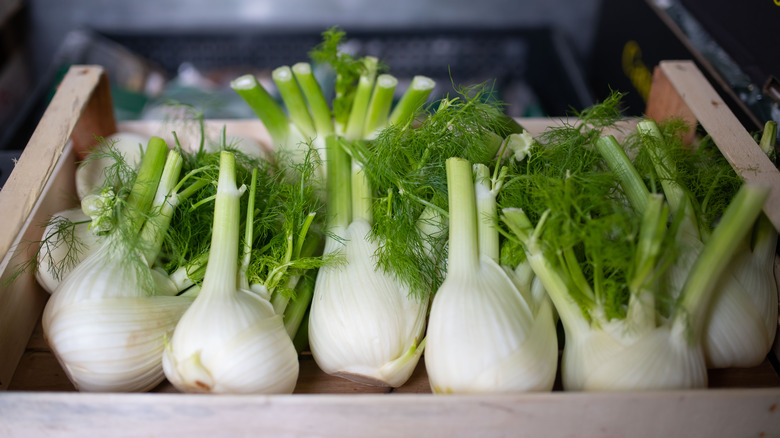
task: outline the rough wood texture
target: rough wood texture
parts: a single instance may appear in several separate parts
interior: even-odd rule
[[[679,116],[690,123],[697,120],[712,138],[731,165],[747,182],[769,187],[771,191],[764,210],[776,229],[780,230],[780,173],[752,137],[742,125],[692,61],[662,61],[656,69],[647,109],[647,115],[657,119],[663,119],[672,115]]]
[[[46,437],[92,436],[99,437],[172,436],[194,437],[219,436],[243,437],[264,436],[280,438],[306,436],[361,437],[492,437],[519,436],[548,437],[630,437],[634,438],[657,437],[770,437],[780,435],[780,391],[755,389],[624,393],[543,393],[514,395],[444,396],[403,394],[250,396],[184,396],[176,394],[108,394],[22,393],[0,398],[0,433],[9,437],[25,436]]]
[[[25,243],[40,239],[39,226],[66,203],[63,199],[63,189],[74,186],[72,155],[63,153],[70,137],[77,125],[97,130],[91,132],[97,135],[105,135],[114,131],[113,114],[107,79],[102,67],[88,66],[71,67],[64,78],[0,194],[0,270],[0,389],[6,388],[24,348],[26,341],[43,306],[45,298],[31,274],[19,277],[12,283],[7,283],[17,270],[19,262],[30,258],[33,249]],[[47,199],[47,193],[53,196]]]
[[[74,205],[73,194],[75,190],[75,161],[68,147],[65,152],[54,169],[52,176],[42,191],[40,199],[34,206],[29,217],[21,226],[20,233],[12,243],[14,247],[6,255],[0,264],[0,389],[8,388],[9,383],[32,330],[42,310],[48,295],[37,283],[31,270],[27,270],[13,281],[11,279],[25,262],[31,259],[36,249],[30,242],[40,241],[43,226],[54,213]],[[4,223],[0,233],[10,228]]]
[[[77,124],[83,127],[97,127],[103,130],[80,132],[77,137],[83,142],[87,136],[108,135],[116,130],[107,119],[114,120],[107,80],[102,67],[92,66],[74,66],[68,71],[25,148],[8,180],[0,192],[0,203],[3,207],[0,216],[4,229],[0,236],[0,254],[5,255],[29,216],[61,155]]]

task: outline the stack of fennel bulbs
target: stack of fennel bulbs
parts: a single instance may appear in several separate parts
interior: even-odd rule
[[[346,258],[344,266],[329,266],[320,270],[311,309],[309,334],[312,353],[319,366],[326,372],[365,382],[397,386],[409,379],[427,343],[423,338],[430,294],[438,288],[446,271],[445,260],[447,201],[445,159],[456,155],[467,156],[478,162],[491,162],[503,140],[502,134],[518,127],[507,122],[498,104],[486,102],[487,86],[478,86],[460,96],[443,99],[432,113],[420,118],[415,124],[390,124],[370,140],[328,139],[327,200],[330,232],[337,237],[326,244],[326,251],[342,251]]]
[[[324,42],[312,51],[312,58],[321,65],[329,65],[336,72],[335,95],[330,106],[313,74],[311,64],[305,62],[277,68],[272,75],[287,112],[251,75],[238,78],[231,85],[255,111],[270,133],[275,147],[284,152],[295,161],[307,156],[321,163],[318,176],[325,184],[328,224],[324,253],[327,258],[342,260],[323,267],[318,271],[308,323],[309,344],[314,358],[325,372],[363,382],[386,386],[400,386],[409,378],[419,359],[427,309],[427,298],[411,296],[408,285],[377,263],[373,256],[384,243],[371,235],[373,201],[371,184],[361,169],[361,161],[352,159],[347,153],[350,144],[372,138],[386,126],[409,123],[421,109],[435,84],[428,78],[416,77],[395,106],[392,105],[398,81],[390,74],[380,74],[378,60],[373,57],[354,58],[338,50],[344,32],[331,30],[324,33]]]
[[[633,163],[629,163],[614,138],[606,137],[599,140],[596,145],[613,168],[621,166],[630,169],[635,166],[636,170],[621,173],[621,184],[635,194],[631,198],[632,205],[641,210],[645,208],[648,190],[646,184],[665,196],[672,212],[680,216],[680,223],[676,233],[678,243],[676,256],[664,280],[665,294],[674,299],[679,297],[687,274],[696,258],[710,239],[713,231],[732,198],[742,185],[742,181],[709,138],[705,137],[695,148],[683,145],[679,134],[681,122],[672,120],[657,124],[649,119],[638,123],[637,134],[627,146],[636,157]],[[777,232],[763,213],[758,219],[743,225],[748,231],[747,235],[736,243],[736,255],[723,272],[713,294],[713,302],[705,323],[704,351],[708,367],[716,368],[757,366],[764,361],[773,344],[777,325],[777,286],[774,276],[774,261],[777,244]],[[762,140],[763,145],[773,145],[776,134],[776,125],[768,124]]]
[[[77,389],[84,391],[143,391],[151,389],[163,380],[161,361],[165,335],[170,334],[179,318],[192,301],[189,297],[176,296],[177,291],[166,278],[152,267],[167,227],[167,215],[170,198],[180,182],[182,159],[178,152],[170,150],[160,138],[151,138],[136,174],[128,188],[118,186],[113,206],[106,214],[113,214],[112,227],[98,242],[94,250],[69,272],[53,292],[45,307],[42,320],[45,338],[66,373]]]
[[[620,178],[631,168],[613,168],[608,171],[595,145],[601,135],[601,128],[612,124],[610,114],[617,118],[619,97],[612,96],[608,100],[579,114],[582,123],[548,129],[525,161],[519,163],[504,190],[502,221],[523,246],[529,262],[550,296],[563,325],[565,338],[561,367],[562,383],[565,390],[681,389],[707,387],[707,369],[702,345],[706,332],[705,324],[719,277],[736,252],[736,244],[748,234],[743,223],[752,223],[759,215],[769,191],[764,188],[743,185],[723,214],[711,237],[685,275],[685,280],[678,296],[671,299],[665,294],[663,279],[671,256],[678,253],[680,244],[676,237],[682,218],[670,212],[669,205],[661,195],[645,193],[644,209],[637,209],[630,200],[638,195],[620,185]]]

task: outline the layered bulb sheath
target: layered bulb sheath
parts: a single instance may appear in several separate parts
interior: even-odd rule
[[[42,323],[46,339],[65,372],[78,390],[100,392],[138,392],[151,390],[164,380],[161,359],[166,336],[170,336],[178,320],[192,302],[191,298],[149,294],[149,290],[138,285],[153,284],[151,269],[144,270],[126,260],[124,249],[112,244],[109,236],[107,241],[75,267],[54,291],[44,310]]]
[[[715,293],[714,302],[707,320],[707,329],[702,343],[709,368],[752,367],[760,365],[771,350],[776,335],[778,316],[778,285],[774,275],[775,255],[777,244],[777,233],[765,217],[760,217],[756,225],[757,237],[752,246],[749,239],[744,239],[728,270],[724,274],[718,289]]]
[[[409,289],[378,268],[373,260],[378,245],[369,238],[370,226],[366,220],[356,218],[348,227],[332,230],[344,240],[330,238],[326,242],[325,253],[343,256],[343,262],[324,266],[318,272],[311,309],[309,325],[309,340],[312,354],[319,367],[328,374],[341,376],[359,382],[383,386],[398,387],[407,381],[416,367],[423,349],[421,343],[424,332],[428,300],[410,296]]]
[[[489,257],[481,256],[479,269],[466,272],[462,270],[451,271],[434,298],[428,328],[425,361],[432,390],[436,393],[485,393],[547,391],[552,390],[557,368],[558,348],[552,304],[546,296],[540,297],[538,306],[528,303],[506,272]]]
[[[284,327],[281,316],[274,313],[269,301],[250,290],[236,289],[230,298],[200,295],[180,320],[163,356],[163,367],[170,382],[180,391],[192,393],[253,393],[276,394],[292,393],[298,377],[298,356]]]
[[[614,326],[591,329],[582,327],[578,330],[567,330],[566,345],[563,352],[561,367],[563,388],[568,391],[654,390],[707,388],[707,374],[704,356],[700,342],[690,342],[685,329],[678,324],[658,326],[637,336],[626,335],[626,324],[614,324]]]

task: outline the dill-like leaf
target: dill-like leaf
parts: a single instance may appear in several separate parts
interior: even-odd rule
[[[379,243],[376,265],[410,287],[412,293],[419,296],[429,294],[436,290],[443,280],[444,273],[442,268],[447,233],[421,233],[419,220],[424,210],[431,209],[446,219],[448,213],[446,159],[457,156],[475,163],[492,163],[503,138],[496,133],[507,130],[507,122],[499,103],[490,99],[491,90],[486,84],[477,86],[459,89],[456,96],[442,99],[433,111],[413,125],[392,125],[381,131],[374,141],[356,141],[346,145],[353,158],[362,164],[374,192],[372,238]]]
[[[591,317],[595,305],[608,318],[622,318],[625,314],[629,291],[627,285],[636,246],[636,237],[641,218],[630,209],[614,175],[607,170],[593,144],[601,135],[604,128],[612,126],[619,117],[619,94],[578,114],[576,122],[567,122],[549,128],[537,140],[527,158],[521,162],[508,163],[510,176],[499,194],[498,201],[501,208],[522,208],[531,221],[539,226],[536,232],[548,259],[558,261],[558,269],[569,273],[571,278],[584,277],[585,283],[571,282],[569,291],[587,317]]]

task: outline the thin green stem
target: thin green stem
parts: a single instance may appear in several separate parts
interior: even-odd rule
[[[638,214],[642,215],[647,206],[650,193],[636,168],[633,165],[622,147],[612,135],[608,135],[602,137],[596,141],[595,146],[597,150],[605,160],[609,168],[617,177],[630,204]]]
[[[676,214],[682,207],[685,196],[685,191],[677,181],[677,166],[663,149],[662,145],[664,141],[663,135],[657,125],[653,120],[642,120],[637,125],[637,131],[642,138],[644,147],[648,152],[656,172],[658,174],[665,196],[673,214]]]
[[[199,179],[180,192],[179,191],[177,196],[180,201],[188,198],[193,195],[206,186],[211,182],[206,179]],[[174,191],[178,191],[175,188]],[[179,187],[177,184],[177,188]],[[184,177],[187,178],[187,176]]]
[[[315,137],[316,133],[315,126],[301,90],[291,70],[288,66],[282,66],[275,69],[272,73],[272,77],[278,89],[287,110],[290,120],[297,126],[299,130],[305,137],[310,139]]]
[[[629,286],[630,295],[628,304],[627,317],[636,331],[640,332],[654,328],[656,315],[653,275],[656,271],[658,258],[660,254],[667,226],[669,210],[661,195],[655,194],[649,196],[640,227],[639,236]]]
[[[247,202],[245,229],[242,251],[242,261],[239,275],[240,287],[244,289],[249,289],[249,281],[247,275],[247,271],[251,262],[251,258],[254,235],[253,236],[254,228],[255,201],[257,186],[258,169],[254,168],[252,172],[249,195]]]
[[[135,181],[127,198],[126,202],[128,206],[128,219],[134,231],[136,232],[140,231],[145,220],[145,213],[149,211],[156,194],[158,185],[164,169],[167,158],[168,150],[165,141],[158,137],[152,137],[149,141],[141,162]]]
[[[545,219],[541,219],[535,229],[523,210],[515,208],[507,208],[502,210],[501,219],[521,242],[527,255],[527,259],[535,274],[539,278],[550,297],[564,325],[564,329],[568,332],[588,330],[589,325],[579,303],[574,298],[571,292],[572,286],[566,275],[556,268],[544,253],[538,241],[539,230]]]
[[[490,173],[488,167],[482,163],[478,163],[473,166],[474,170],[474,178],[476,202],[476,207],[478,220],[477,225],[479,251],[480,255],[486,256],[497,262],[499,259],[499,236],[494,223],[497,219],[496,192],[492,191]]]
[[[352,140],[362,139],[364,130],[366,117],[373,88],[377,72],[377,64],[378,60],[374,57],[367,56],[363,60],[365,70],[360,76],[347,123],[344,135],[345,139]]]
[[[326,183],[326,196],[328,217],[327,220],[329,228],[342,227],[346,228],[352,220],[351,185],[351,163],[349,155],[339,143],[339,140],[335,135],[326,137],[327,176]]]
[[[313,74],[310,63],[301,62],[292,65],[292,71],[299,84],[308,104],[316,131],[318,136],[324,138],[334,133],[334,128],[330,109],[319,84]]]
[[[175,208],[180,202],[178,197],[174,191],[177,184],[183,163],[183,157],[177,152],[171,149],[168,154],[152,205],[152,213],[141,229],[141,237],[147,245],[144,254],[146,261],[151,265],[157,257],[162,246],[164,238],[172,219]]]
[[[375,137],[378,131],[386,127],[388,123],[390,110],[393,102],[394,93],[398,83],[397,79],[394,76],[387,74],[378,75],[368,108],[368,112],[365,120],[364,137],[369,139]]]
[[[436,85],[435,81],[430,78],[423,76],[415,76],[397,104],[393,109],[389,117],[389,124],[399,124],[403,125],[409,122],[417,113],[427,100]]]
[[[366,220],[369,224],[373,223],[372,200],[370,183],[361,163],[354,161],[352,163],[351,197],[352,203],[352,216],[353,220],[360,218]]]
[[[283,109],[279,104],[259,83],[253,75],[244,75],[232,81],[230,85],[233,90],[242,97],[262,122],[276,145],[285,145],[289,136],[289,120]]]
[[[286,306],[284,311],[283,318],[284,325],[287,332],[291,339],[294,339],[297,332],[302,322],[312,300],[315,283],[311,278],[304,277],[297,281],[295,288],[295,298],[289,301]]]
[[[745,238],[751,229],[744,224],[753,224],[761,213],[769,192],[768,188],[744,184],[732,200],[710,238],[700,253],[690,270],[682,290],[679,306],[674,316],[676,323],[687,323],[696,339],[701,340],[712,294],[720,280],[719,273],[724,272],[738,248],[738,242]]]
[[[236,293],[238,282],[239,236],[238,230],[240,221],[240,200],[241,192],[236,185],[236,179],[235,158],[232,153],[223,150],[220,154],[220,169],[214,211],[214,218],[209,258],[203,283],[201,294],[225,294]]]
[[[447,158],[446,165],[450,224],[448,273],[464,273],[471,272],[479,266],[479,254],[476,203],[474,188],[472,166],[469,161],[458,157]]]
[[[316,240],[308,238],[309,234],[308,233],[311,226],[316,216],[316,212],[310,212],[307,216],[298,233],[297,237],[294,251],[293,256],[295,259],[300,258],[303,251],[307,246],[310,241]]]

